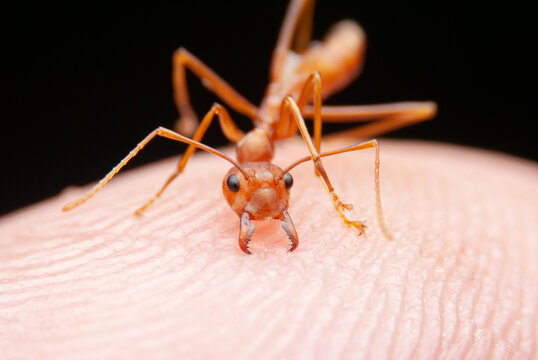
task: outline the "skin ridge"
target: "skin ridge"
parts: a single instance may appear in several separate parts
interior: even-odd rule
[[[309,165],[294,169],[295,191],[290,200],[290,210],[296,213],[298,231],[306,234],[302,245],[291,255],[285,252],[286,236],[277,223],[261,226],[251,245],[256,255],[245,257],[236,246],[238,218],[222,201],[219,186],[226,163],[203,154],[194,157],[184,176],[142,220],[132,216],[131,211],[167,170],[170,160],[132,171],[117,179],[100,198],[66,216],[58,210],[72,192],[0,219],[0,347],[6,359],[75,357],[154,356],[164,358],[189,357],[193,349],[206,358],[232,352],[239,360],[260,353],[262,358],[312,358],[309,348],[327,358],[390,358],[396,354],[409,358],[484,358],[496,356],[515,359],[536,357],[538,298],[537,280],[538,246],[534,241],[538,170],[534,163],[466,148],[420,142],[381,141],[387,217],[396,239],[387,242],[373,225],[363,238],[343,226]],[[357,216],[375,220],[372,171],[368,154],[338,157],[326,163],[341,194],[358,202]],[[305,153],[301,143],[293,139],[282,143],[276,160],[284,163]],[[431,334],[425,324],[440,330]],[[449,197],[465,196],[469,202]],[[327,146],[340,146],[336,139]],[[254,334],[260,335],[245,343]]]

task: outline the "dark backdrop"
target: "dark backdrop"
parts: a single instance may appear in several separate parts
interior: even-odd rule
[[[82,185],[99,179],[148,133],[159,125],[171,127],[176,117],[170,80],[172,51],[182,45],[205,62],[254,103],[258,103],[265,89],[270,56],[286,6],[286,1],[193,1],[135,7],[130,3],[108,2],[105,6],[83,1],[74,5],[18,3],[2,6],[2,117],[0,214],[53,195],[71,184]],[[436,120],[391,133],[392,137],[434,140],[487,148],[533,159],[537,156],[531,112],[531,93],[524,90],[535,62],[529,56],[537,41],[531,31],[530,11],[508,2],[496,3],[474,0],[464,2],[344,0],[318,0],[314,28],[316,37],[321,37],[331,24],[343,18],[353,18],[364,26],[369,40],[365,69],[359,79],[344,92],[330,99],[331,104],[374,103],[405,100],[436,100],[440,106]],[[137,165],[179,153],[185,146],[160,140],[149,146],[136,161]],[[189,77],[192,101],[199,114],[203,114],[215,99],[193,77]],[[204,142],[218,147],[226,143],[217,126],[213,126]],[[248,128],[249,122],[241,116],[231,113],[241,126]],[[338,128],[327,126],[328,131]]]

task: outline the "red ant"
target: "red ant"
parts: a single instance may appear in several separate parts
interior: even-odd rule
[[[250,254],[248,245],[255,227],[250,220],[279,219],[291,242],[291,252],[298,246],[298,236],[288,212],[289,196],[293,181],[289,171],[299,164],[311,160],[314,164],[316,172],[324,184],[338,213],[346,225],[356,228],[362,235],[366,227],[362,222],[349,220],[343,211],[352,209],[352,205],[344,204],[335,192],[320,158],[352,151],[375,148],[375,184],[377,213],[380,226],[387,238],[391,237],[383,218],[379,185],[379,148],[376,139],[321,154],[322,122],[343,122],[376,121],[360,128],[361,136],[373,136],[416,122],[432,118],[436,112],[436,104],[431,102],[405,102],[375,105],[337,106],[322,106],[322,99],[347,86],[362,70],[366,41],[365,33],[357,23],[349,20],[339,22],[330,30],[323,42],[310,42],[314,0],[291,0],[272,56],[269,84],[260,106],[253,105],[192,54],[180,47],[173,55],[173,82],[175,102],[180,115],[176,128],[183,134],[194,134],[191,139],[171,130],[160,127],[153,131],[142,141],[87,194],[64,206],[63,210],[68,211],[84,203],[98,191],[156,135],[189,144],[176,169],[158,192],[134,213],[141,215],[183,170],[196,148],[218,155],[233,164],[223,180],[222,189],[227,202],[240,218],[239,246],[245,253]],[[190,104],[186,81],[185,69],[192,71],[208,89],[212,91],[230,107],[252,119],[254,128],[246,134],[237,128],[227,111],[222,105],[215,103],[199,124]],[[274,141],[295,135],[298,129],[311,154],[296,161],[283,170],[271,162],[274,151]],[[217,116],[224,135],[235,144],[237,161],[200,142],[214,117]],[[310,137],[303,116],[313,118],[314,140]]]

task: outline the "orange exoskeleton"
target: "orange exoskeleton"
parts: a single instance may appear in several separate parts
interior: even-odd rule
[[[350,20],[341,21],[332,28],[322,42],[310,42],[314,0],[291,0],[272,57],[269,83],[260,106],[256,107],[236,91],[208,67],[185,49],[179,48],[173,55],[173,81],[175,102],[181,117],[176,125],[177,132],[160,127],[152,132],[142,141],[86,195],[66,205],[63,210],[69,210],[85,202],[104,186],[140,150],[157,135],[189,144],[175,170],[156,194],[137,210],[137,214],[144,212],[183,170],[197,147],[224,158],[234,165],[225,176],[222,186],[224,196],[232,209],[240,218],[239,246],[249,255],[248,244],[255,228],[251,220],[279,219],[291,242],[290,252],[298,246],[298,236],[288,212],[290,189],[293,183],[289,170],[304,162],[313,161],[316,173],[324,184],[337,211],[345,224],[358,230],[361,235],[366,228],[363,222],[349,220],[345,212],[353,207],[341,201],[330,181],[321,158],[346,152],[375,148],[375,188],[377,213],[380,226],[387,239],[391,237],[383,217],[379,184],[379,147],[376,139],[328,152],[321,152],[322,122],[359,122],[376,120],[355,130],[356,137],[372,137],[414,123],[430,119],[436,114],[436,104],[432,102],[404,102],[374,105],[322,106],[322,100],[345,87],[358,76],[363,66],[366,43],[365,33],[358,24]],[[186,81],[186,69],[192,71],[210,91],[214,92],[228,106],[252,119],[253,129],[245,133],[237,127],[224,107],[216,102],[200,122],[191,106]],[[274,141],[295,135],[298,129],[310,155],[294,162],[283,170],[271,163],[274,153]],[[214,117],[217,117],[225,137],[235,144],[237,161],[200,142]],[[313,119],[313,140],[308,132],[304,117]]]

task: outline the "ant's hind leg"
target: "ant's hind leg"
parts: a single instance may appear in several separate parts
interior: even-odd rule
[[[345,133],[359,138],[372,138],[400,128],[431,119],[437,114],[437,106],[433,101],[414,102],[403,102],[369,105],[331,106],[323,106],[321,109],[321,115],[324,123],[357,123],[371,121],[373,122],[351,130],[345,131]],[[307,105],[304,109],[300,107],[303,115],[307,118],[314,118],[314,127],[316,130],[316,108]],[[316,132],[315,139],[317,140]]]
[[[277,42],[273,51],[270,68],[270,78],[271,82],[275,82],[280,76],[283,70],[285,60],[288,54],[292,49],[296,52],[300,53],[308,48],[311,38],[311,31],[315,0],[291,0],[288,6],[279,34]]]

